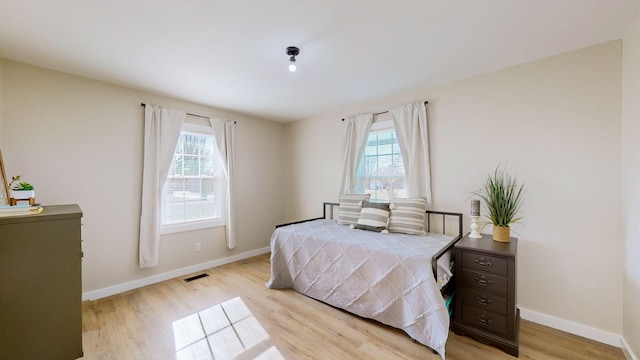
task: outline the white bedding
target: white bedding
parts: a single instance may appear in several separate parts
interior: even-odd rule
[[[277,228],[271,239],[271,280],[265,285],[269,288],[291,288],[305,295],[366,318],[370,318],[403,330],[414,339],[438,352],[444,360],[445,348],[449,326],[449,316],[443,299],[432,273],[431,260],[433,255],[451,241],[454,237],[440,234],[429,234],[425,236],[397,234],[384,234],[350,228],[346,225],[339,225],[333,220],[322,219]],[[448,259],[445,266],[448,271]]]

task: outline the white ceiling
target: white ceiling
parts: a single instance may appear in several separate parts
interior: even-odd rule
[[[342,1],[276,0],[0,0],[0,57],[260,117],[285,122],[327,113],[354,103],[427,88],[434,85],[620,38],[640,10],[640,0],[411,0],[389,1],[347,0]],[[301,48],[295,74],[288,71],[287,45]]]

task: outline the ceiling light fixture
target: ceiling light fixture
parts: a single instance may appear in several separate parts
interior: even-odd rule
[[[298,53],[300,52],[299,48],[292,46],[286,48],[286,54],[290,56],[290,62],[289,69],[292,73],[296,71],[295,57],[300,54]]]

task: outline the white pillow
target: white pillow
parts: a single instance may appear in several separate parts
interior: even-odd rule
[[[368,201],[370,198],[370,194],[344,194],[339,197],[338,224],[356,225],[359,218],[362,207],[363,201]]]
[[[425,226],[426,198],[414,198],[412,199],[394,199],[390,205],[390,214],[388,230],[391,232],[402,233],[416,235],[426,235]]]

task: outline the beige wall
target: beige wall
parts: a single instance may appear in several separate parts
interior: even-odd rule
[[[4,61],[1,57],[0,60],[0,151],[2,148],[2,128],[3,108],[3,69]]]
[[[640,218],[640,18],[637,18],[623,39],[623,50],[622,113],[622,164],[623,184],[622,188],[625,224],[624,225],[624,257],[623,336],[629,347],[636,355],[640,357],[640,262],[638,258],[640,251],[640,228],[638,219]]]
[[[2,135],[0,139],[8,175],[19,175],[36,186],[37,200],[44,204],[79,203],[84,213],[82,234],[84,239],[83,292],[88,292],[267,247],[275,224],[281,222],[283,217],[282,195],[284,140],[284,124],[234,114],[174,99],[142,92],[10,61],[4,60],[2,91]],[[138,226],[140,206],[143,136],[143,109],[140,102],[162,105],[205,116],[224,117],[237,121],[237,174],[236,188],[237,231],[238,247],[231,252],[225,248],[224,227],[163,236],[161,242],[159,267],[147,269],[138,269]],[[202,252],[194,252],[194,242],[202,242]]]
[[[429,129],[433,199],[435,209],[468,213],[468,199],[472,191],[480,187],[486,174],[500,164],[507,164],[507,169],[526,184],[527,190],[523,207],[524,224],[513,226],[519,241],[518,266],[518,305],[532,314],[540,313],[549,318],[581,324],[613,335],[622,333],[622,233],[620,184],[621,180],[621,94],[621,41],[615,41],[436,87],[417,93],[400,95],[375,102],[355,105],[333,114],[288,124],[292,172],[299,177],[291,184],[292,196],[286,210],[287,219],[316,216],[321,212],[321,201],[336,201],[338,197],[343,126],[340,119],[347,115],[385,110],[391,106],[417,100],[428,100]],[[465,229],[469,227],[469,218],[465,214]]]

